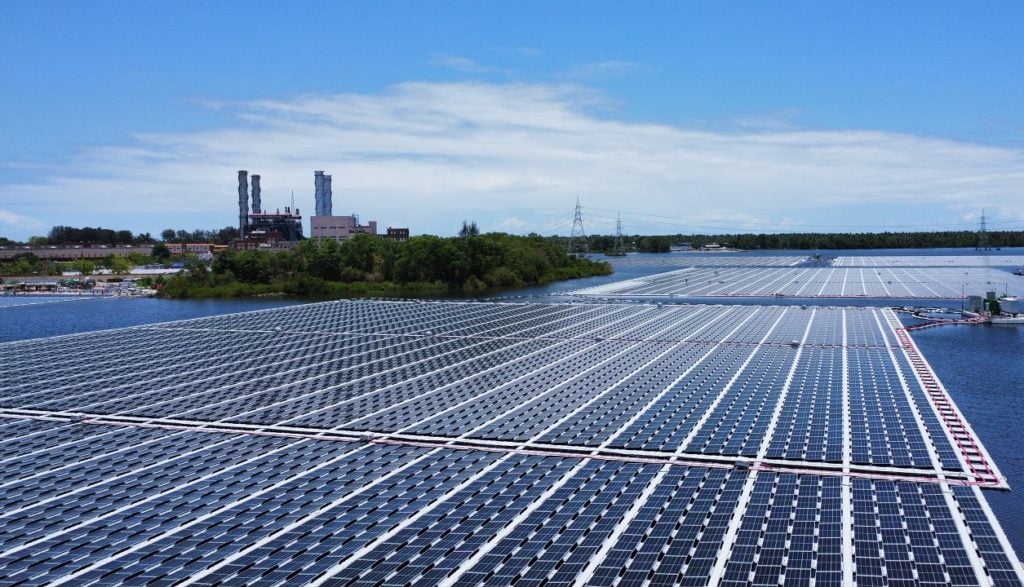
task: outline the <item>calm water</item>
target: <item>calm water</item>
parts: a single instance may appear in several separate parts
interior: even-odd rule
[[[914,332],[914,338],[1014,489],[1006,492],[986,491],[989,501],[1019,555],[1024,557],[1024,450],[1024,428],[1018,424],[1024,414],[1024,327],[946,326]],[[55,298],[19,297],[0,297],[0,342],[83,332],[262,309],[304,303],[300,300],[270,299],[240,300],[196,300]],[[677,267],[622,267],[615,275],[560,283],[491,297],[546,301],[555,293],[659,272]],[[885,250],[881,251],[818,251],[824,255],[922,255],[922,251]],[[1024,255],[1024,249],[1006,249],[993,254],[992,267],[1002,265],[997,256]],[[930,251],[942,255],[975,255],[974,249]],[[851,300],[850,304],[871,305],[871,300]],[[886,299],[875,304],[886,306],[901,303]],[[772,254],[807,255],[807,250]],[[787,300],[767,300],[763,303],[779,304]],[[827,305],[840,305],[839,300],[827,300]],[[733,303],[719,298],[711,303]]]
[[[1024,327],[960,325],[926,329],[914,332],[913,338],[948,390],[1003,474],[1007,477],[1012,489],[1008,492],[986,491],[989,502],[1019,556],[1024,557],[1024,439],[1024,427],[1020,423],[1024,413]]]
[[[152,298],[111,298],[27,296],[0,297],[0,342],[10,341],[149,324],[292,305],[303,302],[278,298],[231,300],[168,300]]]

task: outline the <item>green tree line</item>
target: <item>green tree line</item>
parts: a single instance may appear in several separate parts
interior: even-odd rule
[[[61,246],[71,244],[104,244],[112,246],[131,244],[148,244],[155,241],[147,232],[137,235],[128,230],[117,230],[98,227],[85,227],[79,228],[67,226],[54,226],[46,238],[34,237],[30,240],[30,244],[39,245],[48,245]]]
[[[263,293],[282,293],[300,295],[336,295],[365,293],[414,294],[476,293],[490,289],[542,284],[564,279],[610,274],[609,264],[571,257],[554,242],[537,236],[521,237],[498,233],[475,235],[469,230],[464,237],[446,238],[428,235],[412,237],[404,243],[360,234],[342,244],[330,239],[311,239],[300,242],[294,249],[282,251],[227,251],[217,254],[209,268],[199,263],[189,263],[186,272],[163,282],[162,295],[173,297],[194,297],[251,295]]]
[[[673,243],[689,243],[696,249],[712,243],[742,249],[779,250],[925,248],[973,248],[979,245],[978,233],[973,231],[947,231],[941,232],[825,233],[735,234],[682,234],[651,236],[632,235],[622,237],[626,250],[634,252],[668,252]],[[988,231],[987,236],[988,248],[1024,246],[1024,231]],[[593,252],[610,252],[614,250],[616,237],[612,235],[589,235],[587,239],[588,249]],[[564,247],[568,245],[568,237],[552,237],[553,241]]]
[[[159,240],[147,233],[134,234],[131,230],[120,230],[97,227],[89,227],[53,226],[47,236],[34,236],[24,243],[19,243],[0,236],[0,246],[18,245],[45,246],[59,246],[83,244],[99,244],[112,246],[127,245],[153,244]],[[164,242],[208,242],[216,244],[228,244],[239,236],[237,227],[229,226],[215,230],[197,229],[192,231],[168,229],[162,231],[160,237]]]
[[[678,235],[674,237],[692,242],[695,248],[712,242],[744,249],[839,249],[940,248],[973,248],[979,245],[978,233],[973,231],[943,231],[935,232],[830,233],[743,234],[739,235],[692,235],[685,237]],[[1024,246],[1024,231],[992,231],[987,233],[988,247],[1009,247]]]

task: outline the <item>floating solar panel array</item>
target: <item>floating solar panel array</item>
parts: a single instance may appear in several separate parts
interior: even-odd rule
[[[849,298],[856,297],[908,299],[912,298],[959,299],[964,295],[980,295],[988,291],[996,291],[1000,294],[1024,295],[1024,278],[1002,270],[983,268],[867,268],[857,267],[789,268],[748,267],[738,268],[688,268],[572,291],[565,294],[606,297],[651,297],[664,296],[697,297],[764,296]]]
[[[981,489],[1006,483],[890,310],[878,309],[716,306],[342,301],[0,345],[0,456],[5,472],[0,502],[0,582],[32,584],[203,584],[642,585],[916,584],[1020,585],[1024,574]]]
[[[1024,256],[1018,255],[950,255],[946,256],[936,255],[878,256],[841,256],[834,259],[833,266],[840,267],[981,267],[1024,267]]]

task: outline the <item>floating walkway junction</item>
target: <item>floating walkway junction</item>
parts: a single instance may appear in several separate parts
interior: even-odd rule
[[[0,345],[0,458],[5,472],[0,493],[0,582],[5,584],[106,585],[112,584],[677,585],[1020,585],[1024,580],[1020,565],[984,495],[1007,486],[1005,479],[893,312],[887,309],[761,306],[342,301]]]

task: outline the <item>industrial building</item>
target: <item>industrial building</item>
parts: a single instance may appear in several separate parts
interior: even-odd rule
[[[397,242],[404,242],[409,240],[410,232],[408,228],[398,228],[388,227],[386,231],[386,237],[391,240]]]
[[[304,237],[300,212],[294,205],[284,208],[283,214],[279,209],[274,212],[264,211],[261,201],[261,176],[257,174],[249,175],[247,170],[238,170],[239,231],[240,237],[233,245],[236,249],[290,248]],[[333,205],[332,176],[321,170],[314,170],[314,214],[310,220],[310,237],[315,238],[327,238],[342,242],[360,234],[377,236],[377,222],[373,219],[362,225],[357,214],[333,216]],[[409,239],[409,228],[389,228],[386,237],[397,242],[403,242]]]
[[[250,213],[249,202],[250,195],[248,170],[238,170],[239,233],[240,237],[234,244],[235,249],[281,248],[289,248],[304,238],[302,226],[302,219],[299,209],[287,205],[282,214],[279,208],[274,212],[265,212],[262,208],[260,175],[252,174],[252,207]]]
[[[377,236],[377,223],[374,219],[364,225],[360,223],[358,215],[336,216],[332,213],[333,207],[332,176],[317,169],[314,173],[314,186],[315,214],[311,218],[310,234],[312,238],[331,239],[342,242],[360,234]],[[409,229],[393,229],[389,228],[387,236],[397,241],[408,240]],[[392,230],[400,231],[393,235]]]
[[[349,216],[312,216],[311,221],[311,238],[330,238],[342,242],[358,234],[377,235],[377,222],[372,220],[366,225],[360,224],[358,216],[353,214]]]
[[[118,245],[114,246],[102,245],[51,246],[35,247],[24,246],[0,247],[0,260],[10,260],[22,255],[30,254],[39,259],[58,260],[95,259],[103,259],[110,256],[127,256],[133,254],[148,256],[152,254],[152,245]]]

